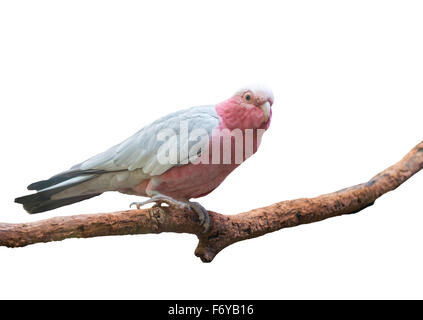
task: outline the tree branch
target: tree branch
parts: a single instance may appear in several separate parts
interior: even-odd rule
[[[202,233],[203,229],[200,225],[196,214],[167,207],[160,208],[156,207],[142,210],[132,210],[110,213],[56,217],[35,222],[14,224],[6,223],[0,223],[0,246],[19,247],[41,242],[59,241],[68,238],[86,238],[100,236],[170,232],[195,234],[200,241],[194,253],[204,262],[210,262],[224,248],[236,242],[256,237],[285,228],[318,221],[339,215],[355,213],[373,204],[377,198],[390,191],[395,189],[413,175],[423,168],[423,140],[405,156],[401,161],[378,174],[367,182],[332,193],[323,195],[313,198],[305,198],[279,202],[269,206],[234,215],[224,215],[210,211],[210,230],[206,233]]]

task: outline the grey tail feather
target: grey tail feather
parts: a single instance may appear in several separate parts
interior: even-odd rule
[[[97,176],[96,174],[87,175],[83,174],[78,175],[87,177],[82,181],[71,183],[61,186],[50,188],[47,190],[42,190],[34,194],[24,196],[16,198],[14,202],[22,204],[27,212],[32,214],[46,211],[74,203],[94,197],[100,195],[101,193],[96,193],[85,195],[78,195],[71,197],[60,199],[51,199],[52,196],[64,190],[89,180]],[[46,180],[46,185],[50,186],[54,186],[57,182],[56,183]],[[67,180],[77,176],[76,175],[66,179],[61,179],[59,183]],[[61,175],[58,175],[52,178],[56,182],[55,177],[59,177]],[[45,181],[41,181],[40,183]]]
[[[32,214],[38,213],[51,210],[78,202],[100,195],[101,193],[90,194],[86,195],[76,196],[68,198],[53,200],[43,194],[45,193],[43,192],[38,193],[21,197],[15,199],[15,202],[18,203],[23,204],[24,209],[29,213]]]
[[[56,175],[52,177],[47,180],[43,180],[35,182],[31,184],[26,188],[29,190],[36,190],[36,191],[44,189],[65,181],[78,176],[97,174],[105,173],[107,171],[102,170],[90,169],[88,170],[70,170]]]

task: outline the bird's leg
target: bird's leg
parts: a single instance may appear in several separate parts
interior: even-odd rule
[[[183,201],[177,200],[171,197],[165,195],[159,194],[155,194],[149,199],[145,201],[141,202],[134,202],[130,204],[130,207],[134,206],[138,209],[143,206],[150,203],[154,202],[160,206],[161,203],[165,203],[172,207],[184,210],[185,209],[189,209],[194,212],[198,215],[200,221],[200,225],[204,225],[204,232],[208,231],[210,224],[210,220],[208,212],[202,205],[197,202]]]

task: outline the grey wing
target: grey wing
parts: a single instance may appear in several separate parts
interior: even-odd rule
[[[126,140],[104,152],[91,158],[72,168],[78,170],[92,170],[117,171],[142,169],[143,173],[149,176],[160,175],[175,166],[188,163],[186,157],[178,157],[177,163],[163,163],[159,157],[164,142],[157,138],[160,133],[174,131],[176,140],[177,139],[181,146],[185,145],[189,151],[190,146],[198,142],[190,139],[189,135],[196,130],[200,134],[199,141],[207,141],[201,138],[206,135],[210,136],[213,130],[219,126],[219,118],[215,110],[214,106],[201,106],[175,112],[160,119],[145,127]],[[188,136],[182,133],[185,125],[188,131]]]

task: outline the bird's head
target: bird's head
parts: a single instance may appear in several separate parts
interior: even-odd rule
[[[272,107],[274,99],[271,89],[263,86],[247,86],[239,90],[230,98],[217,105],[216,104],[216,109],[224,124],[227,128],[232,129],[238,128],[241,129],[256,129],[260,128],[265,129],[269,127],[272,114]]]

